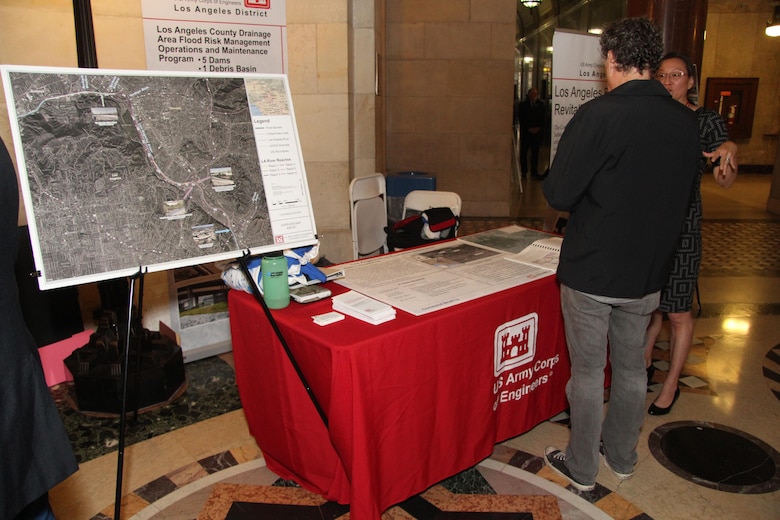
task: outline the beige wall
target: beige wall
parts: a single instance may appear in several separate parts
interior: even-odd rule
[[[780,147],[778,147],[774,164],[774,174],[773,176],[766,208],[770,212],[780,215]]]
[[[15,0],[0,2],[0,64],[61,66],[74,67],[78,66],[73,16],[72,0],[33,1]],[[4,93],[0,98],[0,135],[15,162],[15,156]],[[21,203],[19,221],[23,225],[27,223]]]
[[[468,216],[508,216],[510,205],[516,196],[511,189],[512,125],[515,19],[516,2],[511,0],[393,0],[387,2],[385,15],[386,45],[385,81],[387,174],[410,170],[427,172],[436,176],[438,190],[459,192],[463,200],[462,214]]]
[[[770,2],[763,0],[709,0],[702,68],[701,100],[704,98],[707,77],[758,77],[759,81],[754,122],[750,139],[737,141],[739,148],[739,160],[741,164],[760,165],[773,165],[778,144],[778,134],[780,130],[780,97],[777,92],[780,87],[780,38],[772,38],[765,35],[766,22],[773,16]]]

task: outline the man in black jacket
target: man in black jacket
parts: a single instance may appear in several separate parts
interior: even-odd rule
[[[644,415],[646,392],[646,376],[643,352],[646,326],[659,301],[659,291],[665,284],[697,171],[699,149],[696,118],[693,112],[674,100],[650,78],[661,57],[663,46],[659,31],[647,19],[625,19],[608,27],[599,40],[607,79],[608,93],[583,105],[568,124],[560,140],[555,159],[543,188],[549,204],[557,210],[570,212],[557,274],[561,284],[561,301],[572,373],[566,389],[571,411],[570,443],[564,452],[549,446],[544,452],[547,464],[581,490],[593,490],[599,467],[599,453],[618,479],[631,478],[637,459],[636,446]],[[611,392],[606,417],[603,411],[604,373],[608,351],[612,372]]]

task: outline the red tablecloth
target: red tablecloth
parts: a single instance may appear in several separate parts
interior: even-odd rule
[[[252,295],[234,290],[228,296],[237,383],[249,427],[271,470],[330,500],[350,504],[351,519],[379,519],[382,511],[471,466],[490,455],[495,444],[526,431],[566,408],[565,386],[569,373],[556,278],[549,277],[420,317],[399,311],[395,320],[376,326],[351,318],[323,327],[314,324],[310,316],[331,311],[331,299],[272,311],[273,316],[329,422],[326,429],[262,309]],[[329,283],[334,295],[346,289]]]

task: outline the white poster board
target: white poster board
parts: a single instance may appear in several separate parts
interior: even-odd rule
[[[38,279],[41,290],[131,276],[141,271],[152,272],[235,258],[247,252],[254,254],[310,245],[317,243],[315,223],[287,77],[273,74],[252,75],[2,66],[2,73]]]
[[[142,12],[145,42],[147,69],[209,72],[214,73],[288,73],[287,48],[286,5],[284,0],[142,0]]]
[[[556,29],[553,38],[554,57],[553,62],[553,78],[551,150],[550,162],[552,163],[561,136],[566,126],[582,104],[606,93],[606,78],[603,60],[600,53],[599,36],[591,34]]]

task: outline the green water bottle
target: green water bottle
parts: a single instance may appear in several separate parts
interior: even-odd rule
[[[279,253],[273,253],[263,256],[261,263],[261,271],[263,291],[263,297],[269,309],[281,309],[287,307],[290,301],[290,297],[288,281],[288,269],[286,257]]]

